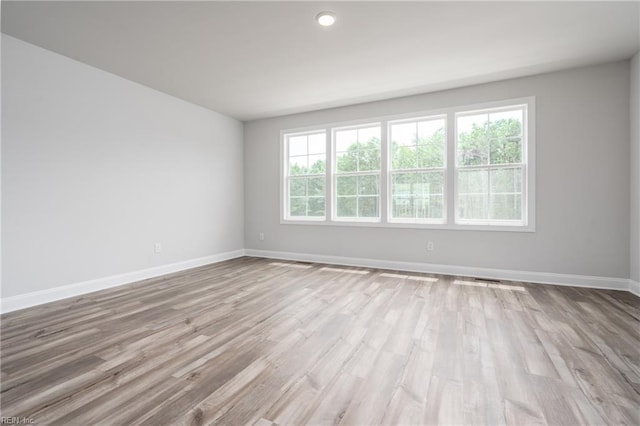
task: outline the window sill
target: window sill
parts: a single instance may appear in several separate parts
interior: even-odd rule
[[[338,221],[316,220],[294,220],[284,219],[280,221],[280,225],[296,225],[319,226],[348,227],[392,228],[405,229],[422,229],[437,230],[470,231],[510,232],[531,233],[535,233],[535,226],[531,225],[526,226],[504,225],[478,225],[446,224],[424,223],[368,222],[362,221]]]

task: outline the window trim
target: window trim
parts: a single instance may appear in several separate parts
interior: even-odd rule
[[[369,227],[481,231],[518,232],[536,232],[536,179],[535,175],[536,143],[536,109],[534,96],[524,97],[427,110],[315,125],[280,130],[280,225],[300,225],[354,227]],[[524,150],[523,198],[526,198],[523,211],[525,225],[509,223],[509,221],[495,221],[491,224],[473,222],[456,223],[457,208],[456,201],[457,188],[456,173],[456,115],[501,108],[507,109],[521,105],[525,106],[525,117],[523,123]],[[444,115],[446,122],[445,136],[446,140],[445,189],[444,197],[445,223],[422,222],[411,219],[407,222],[396,219],[390,220],[390,160],[388,139],[390,128],[389,123],[404,120],[409,121]],[[379,208],[380,216],[376,221],[334,217],[334,186],[333,159],[335,155],[333,133],[335,129],[342,129],[350,127],[361,127],[368,124],[379,124],[381,128],[381,158]],[[285,169],[288,159],[285,137],[303,134],[324,133],[327,145],[326,156],[325,217],[303,217],[287,218],[286,206],[288,202]]]

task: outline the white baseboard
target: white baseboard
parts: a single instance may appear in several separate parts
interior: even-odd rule
[[[256,257],[286,260],[325,263],[340,265],[440,274],[517,281],[546,284],[628,291],[640,297],[640,283],[629,279],[512,270],[410,262],[299,253],[249,249],[242,249],[127,273],[10,297],[1,299],[0,313],[5,313],[113,287],[205,265],[232,259],[246,255]]]
[[[163,275],[239,257],[244,255],[245,250],[242,249],[174,263],[126,273],[72,284],[10,297],[1,299],[0,313],[5,313],[71,297],[77,296],[96,291],[126,284]]]
[[[286,260],[324,263],[349,266],[367,267],[415,272],[484,278],[568,286],[630,291],[629,279],[624,278],[612,278],[592,276],[524,271],[461,266],[398,261],[391,261],[374,259],[298,253],[263,250],[245,249],[245,255],[250,256]]]

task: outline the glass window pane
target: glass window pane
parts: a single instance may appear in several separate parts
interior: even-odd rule
[[[380,149],[367,149],[365,150],[359,150],[358,155],[358,171],[380,170],[381,159]]]
[[[480,139],[474,139],[465,135],[464,135],[457,140],[457,165],[462,166],[484,165],[488,164],[489,152],[489,143],[487,139],[483,137]]]
[[[358,129],[358,141],[361,146],[370,148],[379,147],[380,143],[380,139],[381,129],[379,125],[374,127],[362,128]]]
[[[523,109],[518,109],[514,110],[492,113],[489,116],[489,134],[490,138],[520,136],[522,135]]]
[[[481,195],[459,195],[458,200],[458,209],[460,219],[477,220],[482,220],[487,219],[488,209],[488,197],[485,193]]]
[[[417,139],[417,127],[416,122],[411,122],[407,123],[403,123],[393,124],[390,127],[391,142],[399,146],[415,146]]]
[[[428,120],[407,122],[390,125],[391,133],[391,163],[394,170],[422,168],[441,167],[445,166],[446,145],[445,134],[445,119]]]
[[[490,160],[491,164],[507,164],[522,163],[522,140],[520,137],[512,138],[506,138],[493,139],[490,142]]]
[[[392,169],[396,170],[409,169],[413,169],[417,167],[416,150],[415,146],[409,146],[399,145],[394,142],[392,145]]]
[[[365,197],[359,197],[358,202],[358,217],[378,217],[378,197],[363,196]]]
[[[289,138],[289,153],[288,151],[289,156],[299,156],[307,154],[307,136],[305,135],[303,136],[295,136]]]
[[[392,196],[392,218],[414,218],[414,206],[412,197],[402,196]]]
[[[458,137],[462,135],[472,135],[485,136],[488,128],[488,114],[484,113],[473,115],[463,115],[457,117],[456,125]]]
[[[340,176],[336,178],[337,188],[337,195],[357,195],[357,176]]]
[[[424,219],[441,219],[444,217],[443,198],[444,197],[435,195],[427,198],[420,198],[416,199],[416,217]]]
[[[428,219],[432,218],[442,219],[444,216],[444,171],[405,173],[393,174],[391,183],[392,209],[391,213],[393,218],[409,218]]]
[[[395,172],[392,176],[392,196],[411,196],[414,190],[413,186],[415,185],[416,179],[416,173],[401,173],[395,174]]]
[[[357,152],[354,148],[354,150],[345,153],[337,154],[336,157],[336,170],[339,172],[353,172],[357,171]]]
[[[308,155],[309,171],[310,174],[316,174],[325,173],[326,159],[324,154],[320,155]]]
[[[519,168],[511,168],[491,170],[490,174],[491,190],[491,194],[508,193],[522,193],[522,168],[518,167]]]
[[[315,178],[307,178],[307,196],[324,196],[325,190],[325,177],[317,177]]]
[[[444,171],[436,171],[432,172],[428,172],[418,173],[416,183],[414,190],[414,195],[423,197],[427,195],[440,195],[444,193]]]
[[[319,216],[321,217],[325,215],[325,197],[309,197],[308,200],[308,216],[318,217]]]
[[[491,199],[491,219],[502,220],[522,220],[522,198],[520,194],[492,194]]]
[[[458,172],[458,194],[488,194],[488,170],[462,170]]]
[[[338,217],[357,217],[357,204],[356,197],[337,197],[337,201],[336,212]]]
[[[289,157],[289,175],[300,175],[308,173],[308,169],[307,164],[308,158],[306,155],[304,156]]]
[[[350,130],[340,130],[335,132],[336,144],[335,148],[337,152],[344,152],[348,150],[352,145],[356,145],[358,140],[357,129],[352,129]]]
[[[461,116],[457,117],[456,125],[457,127],[457,164],[462,166],[467,165],[479,165],[488,163],[489,148],[488,139],[488,114],[477,114],[479,115]]]
[[[463,170],[458,172],[458,216],[462,219],[486,219],[488,216],[488,170]]]
[[[324,154],[326,151],[326,140],[325,133],[318,134],[308,135],[308,154]]]
[[[446,122],[444,118],[439,119],[420,121],[417,126],[418,128],[418,144],[427,143],[422,141],[433,139],[435,137],[440,138],[444,138],[444,134],[445,130]]]
[[[438,167],[445,167],[445,148],[446,144],[445,137],[445,119],[434,120],[422,121],[418,123],[417,167],[421,168]]]
[[[291,178],[289,182],[289,196],[306,196],[306,178]]]
[[[379,175],[371,175],[367,176],[358,176],[358,195],[379,195]]]
[[[416,148],[417,168],[444,167],[445,163],[445,148],[444,137],[439,140],[428,140],[428,144],[418,145]]]
[[[290,216],[306,216],[306,197],[290,197]]]

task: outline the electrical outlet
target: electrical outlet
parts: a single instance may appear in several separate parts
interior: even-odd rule
[[[259,239],[260,241],[264,241],[265,237],[264,233],[260,232],[262,233],[259,233]]]
[[[155,243],[154,246],[154,253],[160,253],[162,250],[162,244],[160,243]]]
[[[434,243],[432,241],[428,241],[427,244],[427,251],[433,251],[434,249]]]

